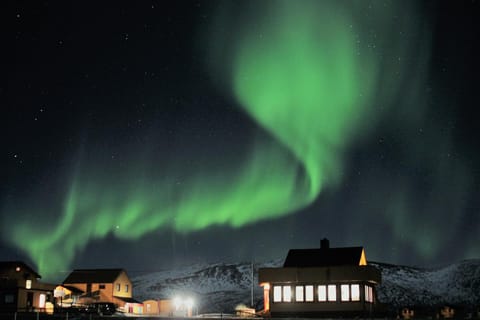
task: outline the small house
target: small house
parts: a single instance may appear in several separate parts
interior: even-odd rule
[[[264,313],[274,316],[289,317],[345,316],[370,315],[375,311],[376,302],[376,286],[381,280],[381,272],[373,266],[368,265],[364,247],[354,247],[330,248],[328,239],[322,239],[320,248],[308,249],[293,249],[289,251],[282,268],[260,268],[259,273],[259,282],[264,290]]]
[[[69,298],[75,301],[76,304],[84,305],[97,302],[110,302],[116,304],[118,307],[123,308],[139,303],[131,297],[133,292],[132,283],[124,269],[76,269],[69,274],[63,282],[62,287],[66,288],[71,295],[75,293],[75,297],[70,296]]]
[[[0,263],[0,310],[13,312],[22,311],[30,311],[47,312],[52,305],[54,285],[40,282],[41,276],[32,268],[23,262],[19,261],[4,261]]]

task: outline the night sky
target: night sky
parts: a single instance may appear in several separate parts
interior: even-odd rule
[[[132,274],[200,262],[264,261],[285,256],[288,249],[318,247],[321,238],[328,237],[332,246],[364,246],[369,260],[409,265],[434,266],[480,257],[480,144],[478,138],[478,17],[479,1],[376,1],[132,1],[128,2],[12,1],[6,13],[7,35],[2,44],[1,121],[0,260],[25,260],[47,280],[62,280],[70,269],[123,267]]]

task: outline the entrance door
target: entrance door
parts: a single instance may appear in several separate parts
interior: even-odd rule
[[[27,292],[27,295],[26,308],[28,312],[33,311],[33,292]]]

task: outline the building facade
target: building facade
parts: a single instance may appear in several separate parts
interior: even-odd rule
[[[23,262],[19,261],[5,261],[0,263],[0,310],[7,312],[34,312],[32,311],[44,312],[52,306],[54,285],[40,282],[41,276],[34,270]]]
[[[57,287],[57,293],[64,289],[64,292],[57,294],[63,301],[62,295],[71,299],[73,304],[80,305],[85,305],[97,302],[111,302],[122,308],[129,304],[136,303],[136,301],[132,299],[133,291],[132,283],[124,269],[76,269],[70,273],[64,281],[61,287]]]
[[[282,268],[260,268],[259,273],[259,282],[264,290],[264,312],[273,316],[289,317],[294,316],[343,316],[370,315],[375,311],[377,301],[375,287],[381,280],[380,271],[367,263],[364,247],[330,248],[328,240],[324,239],[320,248],[314,249],[296,249],[290,250]]]

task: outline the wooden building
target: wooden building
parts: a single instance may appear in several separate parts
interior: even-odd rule
[[[132,304],[139,303],[132,298],[132,291],[133,293],[132,283],[124,269],[76,269],[68,275],[63,282],[62,287],[69,290],[67,292],[71,295],[75,294],[75,297],[68,297],[75,301],[75,304],[82,305],[98,302],[110,302],[115,304],[122,309]],[[61,290],[61,288],[56,289]]]
[[[46,312],[53,299],[53,295],[54,285],[40,282],[41,276],[29,266],[23,262],[19,261],[6,261],[0,263],[0,310],[7,312],[27,311],[33,311]]]
[[[370,315],[374,312],[376,304],[376,295],[375,286],[382,280],[380,271],[367,263],[364,247],[330,248],[328,240],[324,238],[321,242],[321,247],[314,249],[293,249],[289,251],[282,268],[260,268],[259,273],[259,283],[264,289],[264,312],[273,316],[293,317],[342,316]]]

